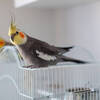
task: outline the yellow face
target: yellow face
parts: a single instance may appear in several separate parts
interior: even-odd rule
[[[0,39],[0,48],[4,47],[5,46],[5,42],[1,37]]]
[[[15,34],[11,35],[11,41],[14,45],[20,45],[25,43],[27,39],[25,34],[21,32],[16,32]],[[14,35],[14,36],[13,35]],[[13,37],[12,37],[13,36]]]
[[[20,45],[25,43],[27,39],[26,35],[22,32],[19,32],[17,28],[16,29],[16,24],[15,26],[12,22],[9,29],[9,33],[8,34],[10,37],[11,42],[15,45]]]

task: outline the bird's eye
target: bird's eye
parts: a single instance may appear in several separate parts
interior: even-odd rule
[[[18,32],[15,33],[18,34]]]

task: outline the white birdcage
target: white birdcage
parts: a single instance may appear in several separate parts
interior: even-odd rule
[[[74,64],[76,63],[59,64],[55,66],[52,66],[44,68],[30,69],[25,68],[21,67],[24,66],[24,63],[15,47],[5,47],[1,54],[2,56],[1,61],[4,61],[3,65],[1,62],[0,65],[2,65],[3,66],[0,71],[0,80],[6,79],[6,78],[10,80],[13,84],[14,85],[17,92],[16,93],[16,98],[18,98],[14,100],[99,100],[100,81],[99,77],[100,69],[100,63],[96,62],[92,62],[88,64]],[[91,56],[85,58],[85,57],[81,56],[85,59],[91,60]],[[71,55],[70,53],[66,55]],[[85,55],[86,55],[86,53],[82,54]],[[77,55],[75,52],[75,56]],[[13,100],[15,99],[11,99],[9,100]],[[5,57],[6,54],[6,59]],[[5,59],[7,60],[4,60]]]

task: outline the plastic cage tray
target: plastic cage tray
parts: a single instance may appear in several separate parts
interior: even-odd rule
[[[25,65],[18,52],[15,47],[5,47],[0,54],[0,68],[1,66],[0,75],[0,80],[8,79],[11,81],[15,88],[16,92],[16,99],[9,99],[12,100],[99,100],[100,81],[99,74],[100,76],[100,63],[92,62],[89,64],[59,64],[55,66],[51,66],[46,68],[28,69],[21,67]],[[0,90],[0,94],[2,91],[3,90]]]

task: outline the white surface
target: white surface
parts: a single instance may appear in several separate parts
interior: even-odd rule
[[[8,67],[8,64],[2,64],[2,67],[0,71],[0,98],[3,100],[18,100],[18,98],[22,98],[26,100],[32,100],[32,97],[36,97],[47,96],[54,93],[55,94],[62,93],[67,89],[75,87],[82,87],[87,88],[85,87],[94,88],[99,88],[100,86],[99,76],[100,70],[100,64],[93,64],[69,65],[57,66],[53,66],[48,68],[44,68],[33,70],[35,69],[31,69],[25,70],[27,69],[21,69],[15,64],[11,63]],[[0,65],[1,67],[1,63]]]
[[[4,79],[6,80],[0,81],[0,99],[3,100],[18,100],[18,99],[15,87],[14,87],[12,82],[8,79]]]
[[[1,89],[0,94],[0,99],[5,100],[18,100],[18,98],[22,98],[28,100],[33,99],[21,93],[19,86],[18,82],[19,83],[21,83],[17,80],[19,80],[18,74],[18,70],[19,66],[21,66],[22,63],[20,63],[20,59],[19,58],[18,53],[14,47],[12,46],[6,46],[2,51],[0,57],[0,68],[1,66],[0,75],[0,91]]]

